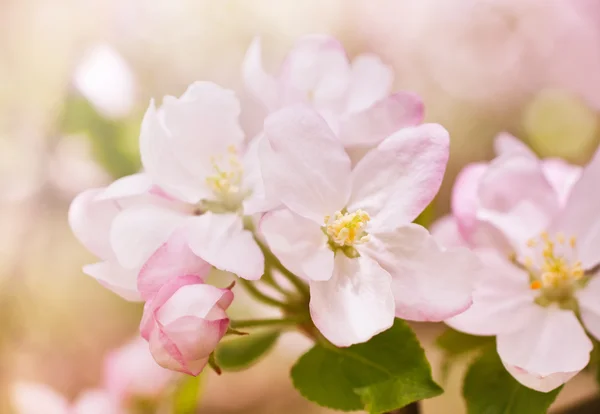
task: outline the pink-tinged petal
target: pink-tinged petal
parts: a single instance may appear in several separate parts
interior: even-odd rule
[[[265,189],[260,162],[260,147],[264,145],[269,145],[265,141],[264,135],[261,133],[250,142],[244,155],[243,162],[244,177],[243,190],[249,192],[249,196],[246,197],[243,202],[244,215],[251,215],[257,213],[262,213],[276,208],[281,203],[274,197],[268,197]]]
[[[206,357],[198,360],[188,361],[184,360],[174,343],[163,333],[157,330],[153,332],[150,338],[149,343],[150,350],[157,364],[167,369],[186,374],[196,376],[200,373],[208,363],[209,357]]]
[[[551,232],[562,232],[567,235],[577,237],[578,240],[584,240],[590,230],[590,223],[595,222],[599,215],[600,207],[600,193],[598,190],[598,177],[600,177],[600,151],[597,151],[590,163],[583,170],[580,178],[573,186],[565,206],[561,212],[556,218],[550,229]]]
[[[140,324],[140,328],[141,334],[144,339],[148,340],[151,333],[154,329],[156,325],[155,320],[155,314],[158,309],[168,301],[175,292],[183,286],[194,284],[201,284],[204,282],[199,277],[191,275],[186,275],[171,280],[164,285],[160,289],[153,298],[145,303],[143,315]]]
[[[83,272],[97,280],[100,284],[128,301],[141,301],[142,297],[137,288],[137,283],[138,269],[125,269],[117,263],[113,261],[105,261],[89,265],[83,266]]]
[[[188,245],[188,240],[184,231],[176,231],[154,254],[153,253],[140,270],[137,280],[137,287],[143,298],[147,300],[153,297],[163,285],[171,280],[180,276],[192,275],[197,276],[203,280],[208,274],[211,268],[210,264],[194,254]]]
[[[283,62],[279,79],[282,95],[280,102],[282,106],[309,101],[319,109],[342,109],[342,98],[344,98],[350,82],[350,65],[342,45],[335,38],[321,35],[305,36],[298,41]]]
[[[391,67],[383,63],[379,57],[373,54],[363,54],[358,56],[352,61],[350,82],[347,99],[346,108],[346,112],[359,112],[368,108],[378,101],[389,95],[392,87],[393,79],[393,71]]]
[[[123,177],[115,181],[107,187],[96,197],[96,200],[111,200],[147,194],[151,191],[154,185],[149,175],[142,173],[135,174]]]
[[[81,394],[76,401],[71,409],[70,414],[119,414],[123,412],[118,403],[113,398],[113,397],[104,390],[88,390]]]
[[[478,276],[473,294],[473,305],[463,313],[445,321],[449,325],[455,329],[474,335],[495,335],[514,332],[526,326],[537,314],[538,305],[534,303],[536,292],[530,289],[528,275],[522,270],[516,267],[506,259],[493,250],[477,251],[485,266]]]
[[[482,265],[475,254],[463,248],[444,250],[437,245],[430,234],[422,227],[412,223],[393,232],[374,234],[370,242],[359,248],[359,251],[377,261],[392,277],[392,289],[395,300],[396,316],[408,320],[438,322],[464,312],[472,303],[473,286],[475,278],[482,270]]]
[[[336,346],[344,347],[368,341],[372,337],[386,330],[392,326],[394,318],[394,300],[391,289],[391,276],[374,261],[368,257],[350,258],[340,253],[335,256],[335,264],[333,277],[327,281],[310,281],[310,312],[314,324],[325,337]]]
[[[497,336],[497,349],[503,363],[507,369],[519,382],[528,387],[543,392],[548,392],[558,387],[566,382],[587,366],[593,345],[573,312],[559,309],[554,307],[543,308],[538,306],[536,317],[524,328],[515,332],[502,334]],[[515,315],[515,319],[520,319],[521,315]]]
[[[219,269],[234,273],[240,277],[250,280],[258,280],[264,272],[264,257],[251,232],[243,228],[242,218],[236,214],[216,214],[208,212],[202,215],[190,218],[188,222],[188,236],[189,245],[192,251],[207,262]]]
[[[89,250],[100,258],[108,260],[113,258],[114,254],[110,244],[110,227],[113,220],[118,214],[120,210],[118,203],[111,201],[104,201],[100,202],[96,201],[96,197],[102,193],[103,189],[90,189],[79,194],[72,202],[69,209],[68,218],[69,224],[73,232],[79,241]]]
[[[589,224],[589,228],[585,235],[577,240],[577,254],[578,258],[581,262],[584,269],[591,269],[600,264],[600,216]]]
[[[293,106],[281,110],[271,115],[265,120],[264,133],[268,145],[260,146],[261,167],[267,195],[276,197],[291,210],[320,224],[326,215],[332,214],[345,206],[350,192],[350,160],[339,140],[333,133],[323,118],[311,108],[304,106]]]
[[[457,221],[452,215],[446,215],[433,223],[430,229],[431,234],[440,245],[446,248],[457,247],[466,247],[467,243],[459,232]]]
[[[399,92],[376,102],[371,106],[359,112],[350,114],[340,122],[339,131],[339,136],[345,146],[376,146],[386,138],[401,129],[407,127],[417,126],[423,121],[424,113],[424,105],[420,98],[412,93]]]
[[[46,385],[24,382],[18,382],[12,389],[11,401],[17,414],[69,414],[69,405],[66,399]]]
[[[361,208],[371,215],[370,231],[374,232],[389,231],[414,220],[435,197],[441,184],[449,155],[449,134],[444,128],[436,124],[425,124],[420,126],[402,129],[385,140],[376,148],[367,153],[358,163],[352,172],[352,193],[348,208],[349,212]]]
[[[488,163],[474,163],[466,166],[458,175],[454,184],[451,200],[452,215],[456,218],[459,230],[465,239],[469,240],[472,232],[476,229],[478,223],[476,215],[480,204],[478,192],[481,180],[488,167]]]
[[[598,276],[594,276],[587,285],[587,286],[576,293],[579,304],[581,318],[584,325],[588,332],[589,332],[598,340],[600,340],[600,279]]]
[[[544,174],[558,195],[560,204],[564,205],[568,199],[572,188],[581,176],[583,169],[579,166],[570,164],[561,159],[555,158],[553,159],[546,159],[542,161],[542,166]]]
[[[110,238],[112,247],[120,264],[127,269],[140,268],[160,246],[166,242],[174,232],[184,224],[186,216],[180,213],[154,205],[139,205],[125,209],[114,219],[110,228]]]
[[[537,158],[534,152],[525,144],[520,140],[511,134],[503,132],[496,136],[494,143],[494,149],[497,156],[501,156],[509,154],[515,154],[515,153]]]
[[[271,250],[285,267],[297,275],[309,280],[323,281],[328,280],[332,277],[334,264],[334,254],[327,244],[327,238],[322,231],[320,226],[314,222],[302,217],[287,209],[280,209],[268,213],[260,220],[260,230]]]
[[[118,401],[124,402],[135,398],[158,399],[164,393],[177,377],[174,373],[161,367],[156,363],[149,350],[148,343],[143,339],[138,337],[123,346],[109,353],[104,362],[104,381],[107,391]]]
[[[196,175],[182,164],[176,153],[175,137],[168,131],[160,114],[156,109],[154,102],[152,100],[142,122],[140,136],[140,151],[142,163],[146,172],[156,184],[168,194],[180,200],[191,203],[195,203],[212,194],[207,187],[205,181],[208,171],[201,175]]]
[[[230,289],[223,289],[215,287],[211,285],[200,283],[188,284],[179,287],[160,307],[155,314],[156,318],[161,324],[166,325],[170,324],[183,316],[191,316],[202,319],[213,320],[221,319],[226,317],[224,311],[231,303],[233,299],[233,294]],[[224,312],[217,315],[213,313],[215,306]]]
[[[255,37],[247,50],[242,66],[242,75],[246,89],[256,98],[264,104],[267,109],[271,111],[276,109],[278,104],[279,99],[277,85],[276,81],[273,76],[265,72],[263,67],[261,42],[259,37]]]

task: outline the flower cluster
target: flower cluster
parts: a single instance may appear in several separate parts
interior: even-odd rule
[[[265,105],[268,113],[261,133],[249,140],[239,123],[240,105],[235,93],[210,82],[194,82],[180,98],[166,96],[159,107],[152,101],[144,117],[139,138],[143,172],[120,179],[105,188],[86,190],[73,201],[68,218],[75,235],[102,261],[84,267],[84,272],[126,299],[145,301],[141,330],[156,361],[164,367],[196,376],[208,363],[216,367],[212,355],[219,341],[228,333],[239,333],[226,312],[234,297],[232,286],[221,289],[205,282],[212,267],[238,276],[241,285],[262,299],[268,296],[259,289],[266,283],[281,289],[273,275],[273,270],[289,278],[298,291],[287,296],[288,302],[270,300],[299,321],[301,331],[340,347],[362,343],[392,326],[395,317],[417,321],[442,321],[463,312],[472,304],[472,281],[480,266],[480,260],[465,248],[441,248],[424,227],[412,223],[436,195],[444,175],[449,152],[449,134],[438,124],[423,124],[423,104],[412,93],[391,93],[392,73],[376,56],[362,55],[350,62],[339,42],[329,37],[311,36],[301,40],[288,55],[278,73],[272,76],[262,69],[259,41],[252,43],[242,69],[247,88]],[[359,147],[364,155],[351,161],[349,150]]]
[[[596,190],[600,169],[600,153],[583,169],[558,159],[539,160],[524,144],[508,134],[502,134],[496,138],[497,157],[489,163],[480,163],[467,166],[458,177],[454,190],[451,215],[440,220],[432,230],[441,242],[448,246],[468,246],[479,255],[487,268],[476,283],[473,306],[464,313],[446,321],[455,329],[471,334],[496,336],[497,350],[506,369],[525,386],[545,392],[555,389],[570,379],[588,365],[593,344],[588,335],[600,340],[600,281],[597,277],[600,261],[600,199]]]

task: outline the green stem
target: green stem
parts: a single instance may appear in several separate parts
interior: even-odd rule
[[[260,280],[288,298],[294,298],[295,296],[294,292],[288,290],[280,286],[275,280],[272,273],[272,267],[269,263],[265,263],[265,272]]]
[[[291,326],[296,325],[300,323],[305,322],[305,318],[282,318],[280,319],[260,319],[238,320],[232,320],[230,323],[230,327],[237,329],[241,329],[254,327],[275,326]]]
[[[262,292],[251,282],[241,278],[239,278],[239,282],[247,291],[250,295],[259,301],[263,303],[268,305],[285,309],[293,309],[293,306],[287,303],[281,301],[277,299],[271,297]]]
[[[291,282],[302,295],[307,298],[309,297],[309,289],[306,283],[301,280],[293,273],[286,268],[269,249],[269,248],[262,243],[255,235],[255,239],[263,254],[265,258],[265,262],[269,263]]]

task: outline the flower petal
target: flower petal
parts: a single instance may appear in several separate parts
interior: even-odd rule
[[[283,109],[269,116],[265,121],[264,134],[269,145],[260,146],[261,167],[266,190],[268,197],[275,196],[289,208],[298,214],[321,223],[326,215],[332,214],[345,206],[350,192],[350,160],[341,143],[328,126],[324,119],[311,108],[304,106],[295,106]]]
[[[375,232],[392,230],[415,219],[432,200],[437,193],[442,181],[449,153],[449,135],[444,128],[436,124],[426,124],[416,127],[406,128],[392,135],[368,153],[358,163],[352,172],[352,193],[348,208],[351,212],[360,208],[371,214],[370,231]]]
[[[309,280],[323,281],[332,278],[334,263],[334,253],[327,245],[327,238],[323,233],[319,225],[294,213],[286,208],[267,213],[260,221],[260,230],[272,251],[285,267],[297,275]]]
[[[141,269],[137,281],[137,287],[143,298],[147,300],[153,297],[164,284],[173,279],[182,276],[194,275],[203,280],[209,273],[211,266],[205,261],[193,253],[189,247],[187,237],[183,231],[177,231],[148,259]]]
[[[114,219],[110,228],[110,238],[112,247],[120,264],[127,269],[140,268],[161,245],[167,241],[176,229],[183,225],[186,216],[180,213],[154,205],[139,205],[125,209]]]
[[[268,197],[265,189],[260,162],[260,146],[269,145],[262,133],[250,142],[245,152],[243,160],[244,178],[243,189],[251,194],[243,200],[243,210],[245,215],[250,215],[265,212],[273,209],[279,206],[279,201],[273,197]]]
[[[142,298],[137,288],[137,283],[138,269],[126,269],[113,261],[105,261],[89,265],[83,266],[83,272],[92,277],[105,287],[128,301],[141,301]]]
[[[246,89],[256,98],[264,104],[268,110],[272,111],[277,109],[279,99],[277,85],[276,81],[273,76],[265,72],[262,62],[261,40],[258,36],[254,38],[247,51],[242,66],[242,75]]]
[[[573,312],[551,307],[547,308],[537,307],[537,315],[525,328],[515,332],[498,335],[497,340],[497,349],[504,365],[517,380],[527,387],[543,392],[548,392],[558,387],[566,382],[587,366],[593,345]]]
[[[488,167],[488,163],[472,163],[463,168],[456,178],[452,191],[451,204],[452,213],[457,220],[458,228],[465,239],[469,240],[472,232],[477,228],[477,211],[480,205],[479,196],[479,188],[481,180]]]
[[[478,276],[473,294],[473,305],[463,313],[445,321],[449,325],[455,329],[474,335],[495,335],[513,332],[527,325],[537,314],[538,305],[534,304],[535,292],[529,288],[528,275],[522,270],[514,266],[506,259],[493,250],[477,251],[485,266]]]
[[[390,286],[391,280],[390,275],[375,262],[367,257],[362,257],[351,259],[340,253],[335,256],[335,264],[333,277],[327,281],[310,281],[310,313],[315,325],[325,337],[335,345],[342,347],[349,346],[353,344],[365,342],[375,335],[386,330],[392,326],[394,318],[394,301]]]
[[[101,189],[90,189],[79,194],[72,202],[69,209],[68,218],[70,227],[77,238],[86,248],[100,258],[108,260],[113,258],[114,254],[110,244],[110,227],[113,220],[120,212],[120,208],[118,203],[110,201],[96,201],[96,197],[104,191]]]
[[[346,112],[359,112],[368,108],[378,101],[390,94],[393,82],[393,71],[391,67],[383,63],[377,55],[367,53],[357,56],[352,62],[350,83],[348,93],[346,108]]]
[[[66,399],[46,385],[26,382],[18,382],[13,388],[11,394],[11,402],[18,414],[69,414],[69,405]]]
[[[190,218],[188,225],[188,235],[189,245],[193,252],[209,263],[219,269],[231,272],[245,279],[256,280],[260,278],[264,271],[264,257],[251,232],[243,229],[242,218],[235,214],[215,214],[208,212],[202,215]]]
[[[520,140],[511,134],[503,132],[496,136],[494,143],[494,149],[497,156],[501,156],[509,154],[515,154],[515,153],[529,156],[535,158],[537,158],[534,152],[530,150],[528,146]]]
[[[114,414],[119,414],[123,412],[115,400],[107,391],[98,389],[96,390],[88,390],[82,393],[78,398],[71,409],[70,414],[105,414],[109,413]]]
[[[576,293],[579,304],[580,312],[582,321],[585,327],[596,339],[600,340],[600,279],[598,276],[594,276],[585,287]]]
[[[135,174],[123,177],[115,181],[107,187],[97,196],[96,200],[104,200],[117,199],[146,194],[150,193],[153,187],[153,183],[149,175],[142,173]]]
[[[183,201],[195,203],[211,194],[205,184],[206,173],[201,175],[196,175],[182,164],[175,151],[173,134],[168,131],[155,106],[152,100],[146,112],[141,126],[140,139],[140,151],[142,163],[146,172],[157,185],[169,194]]]
[[[591,231],[590,224],[596,222],[600,208],[600,192],[597,191],[598,185],[598,177],[600,177],[600,151],[597,151],[593,159],[583,170],[580,178],[573,186],[565,206],[552,224],[550,230],[552,232],[562,232],[570,236],[575,236],[580,242],[589,237],[588,232]]]
[[[378,262],[392,277],[392,289],[395,300],[396,316],[408,320],[438,322],[464,312],[472,303],[473,284],[476,276],[482,269],[482,265],[476,256],[466,249],[458,248],[443,250],[437,245],[430,234],[422,227],[412,223],[393,232],[373,234],[371,241],[358,250]]]
[[[542,166],[544,174],[558,195],[561,206],[564,205],[568,199],[572,189],[581,176],[583,170],[580,166],[572,165],[561,159],[556,158],[554,159],[546,159],[542,161]]]
[[[350,114],[340,121],[339,136],[345,146],[376,146],[386,138],[401,129],[418,125],[422,122],[424,115],[424,108],[423,103],[418,96],[405,92],[399,92],[373,103],[373,105],[359,112]]]
[[[459,231],[457,221],[452,215],[446,215],[434,222],[431,226],[430,230],[432,235],[439,244],[445,248],[458,247],[464,247],[468,246]]]

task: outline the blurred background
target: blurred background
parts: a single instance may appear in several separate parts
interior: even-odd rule
[[[446,181],[432,209],[436,217],[446,212],[452,181],[462,166],[472,161],[492,158],[492,139],[499,131],[508,131],[524,140],[541,156],[560,156],[577,163],[586,163],[597,146],[600,103],[600,0],[250,0],[0,0],[0,386],[3,404],[8,387],[18,379],[46,383],[72,400],[83,389],[100,386],[104,354],[135,337],[142,307],[125,302],[81,273],[81,266],[93,260],[72,235],[67,224],[67,209],[72,198],[83,189],[105,185],[115,178],[138,171],[137,139],[141,118],[151,97],[181,94],[190,82],[209,79],[238,91],[243,102],[243,123],[249,137],[260,128],[260,108],[243,91],[239,66],[253,36],[261,34],[267,67],[275,69],[293,42],[302,34],[325,33],[339,37],[351,56],[367,51],[377,53],[396,70],[395,88],[416,92],[425,99],[427,120],[441,123],[452,133],[451,158]],[[289,366],[309,345],[292,335],[278,344],[277,353],[246,372],[206,378],[202,413],[325,413],[301,398],[292,388],[288,376]],[[464,409],[460,400],[460,369],[447,379],[447,394],[424,403],[425,413],[461,413]],[[582,374],[561,395],[559,406],[595,393],[594,381]],[[432,344],[442,326],[416,326],[435,366],[441,359]]]

